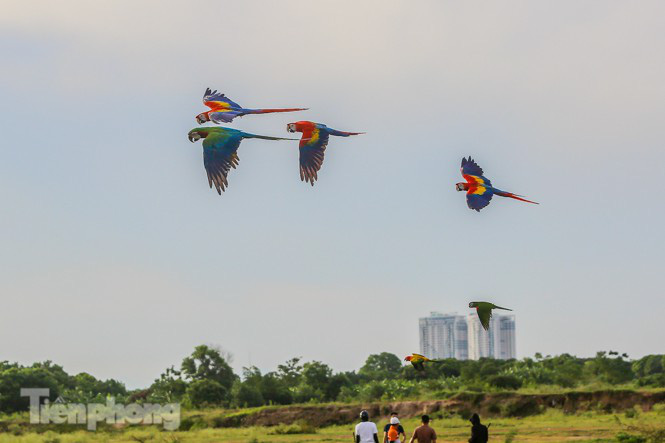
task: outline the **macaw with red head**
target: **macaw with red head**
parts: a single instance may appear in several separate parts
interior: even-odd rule
[[[235,118],[250,114],[259,114],[307,110],[309,108],[289,108],[267,109],[252,109],[244,108],[234,102],[223,94],[207,88],[203,97],[203,103],[211,110],[198,114],[196,117],[197,122],[200,124],[211,121],[215,123],[229,123]]]
[[[456,184],[456,191],[467,191],[467,203],[469,208],[478,212],[489,204],[494,194],[503,197],[507,197],[529,203],[538,204],[537,202],[527,200],[518,195],[493,187],[491,181],[483,176],[483,170],[469,155],[469,159],[463,158],[461,164],[461,173],[466,182],[461,182]]]
[[[318,177],[318,172],[322,165],[324,158],[324,153],[328,143],[330,135],[345,137],[362,134],[362,132],[349,132],[339,131],[328,127],[324,124],[307,121],[300,121],[287,124],[287,131],[292,133],[301,132],[302,136],[299,146],[300,154],[299,158],[300,164],[300,173],[301,181],[309,182],[313,186]]]

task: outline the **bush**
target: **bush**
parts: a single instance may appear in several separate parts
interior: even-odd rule
[[[187,398],[192,406],[198,408],[209,406],[218,406],[223,404],[227,397],[227,389],[219,383],[213,380],[205,379],[201,380],[196,380],[189,385],[186,391]]]
[[[632,409],[627,409],[624,413],[625,417],[628,418],[634,418],[638,416],[639,415],[639,411],[635,408],[630,408]]]
[[[646,443],[646,438],[641,436],[621,432],[616,435],[616,440],[621,443]]]
[[[241,407],[253,407],[260,406],[264,404],[264,399],[261,392],[259,388],[253,386],[246,383],[240,383],[234,393],[234,400],[235,404]]]
[[[303,434],[312,434],[316,433],[316,429],[314,426],[303,420],[299,420],[294,423],[290,425],[281,424],[273,428],[269,433],[273,435],[280,435]]]
[[[507,416],[514,417],[523,417],[540,413],[540,408],[536,400],[528,398],[530,399],[517,400],[510,403],[506,406],[505,411]]]
[[[507,374],[500,374],[489,377],[488,381],[490,385],[494,386],[498,388],[517,390],[522,386],[522,380],[513,375]]]

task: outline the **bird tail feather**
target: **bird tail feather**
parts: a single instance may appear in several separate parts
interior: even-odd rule
[[[528,200],[519,195],[512,193],[504,191],[496,190],[495,188],[494,193],[496,194],[503,197],[507,197],[515,199],[521,201],[534,204],[540,204],[537,202]]]
[[[296,141],[299,139],[290,138],[274,137],[270,136],[266,136],[248,133],[243,133],[243,137],[246,138],[254,138],[268,140],[289,140]]]
[[[266,109],[253,109],[245,110],[247,114],[259,114],[272,113],[291,112],[308,110],[310,108],[268,108]]]
[[[352,132],[340,131],[328,128],[328,131],[330,135],[346,137],[354,135],[358,135],[365,134],[364,132]]]

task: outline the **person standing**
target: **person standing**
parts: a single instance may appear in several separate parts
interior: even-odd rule
[[[432,443],[436,442],[437,437],[435,432],[433,428],[429,426],[430,419],[428,415],[423,415],[421,418],[422,425],[415,429],[409,443],[413,443],[415,439],[420,443]]]
[[[484,443],[488,442],[488,427],[481,424],[479,416],[477,413],[474,413],[470,419],[471,424],[472,422],[471,437],[468,441],[470,443]]]
[[[369,414],[366,410],[360,411],[360,416],[361,422],[355,426],[355,443],[379,443],[378,434],[378,430],[375,423],[369,421]]]
[[[406,442],[406,435],[404,429],[400,423],[397,412],[392,412],[390,415],[390,421],[384,428],[384,434],[383,443],[397,443]],[[400,440],[400,434],[402,438]]]

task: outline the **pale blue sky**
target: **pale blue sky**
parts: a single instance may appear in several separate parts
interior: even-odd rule
[[[252,363],[267,371],[294,355],[325,361],[338,370],[357,369],[369,353],[390,351],[402,356],[418,349],[417,319],[432,310],[466,313],[468,300],[485,298],[516,310],[518,356],[567,352],[583,356],[611,348],[635,356],[663,351],[665,210],[659,189],[665,177],[665,27],[665,3],[604,1],[464,3],[436,1],[397,2],[164,2],[5,2],[0,20],[0,200],[3,214],[0,218],[0,360],[34,361],[52,359],[71,371],[121,379],[132,387],[146,385],[201,343],[218,344],[235,355],[235,368]],[[231,127],[268,135],[286,136],[285,123],[308,118],[341,130],[366,131],[367,135],[331,141],[316,187],[299,182],[297,142],[246,141],[240,146],[240,167],[229,174],[229,190],[221,197],[207,187],[200,146],[186,140],[208,85],[249,107],[307,106],[310,112],[238,118]],[[542,202],[539,207],[499,198],[479,214],[466,208],[463,194],[454,191],[462,155],[473,155],[496,186]]]

